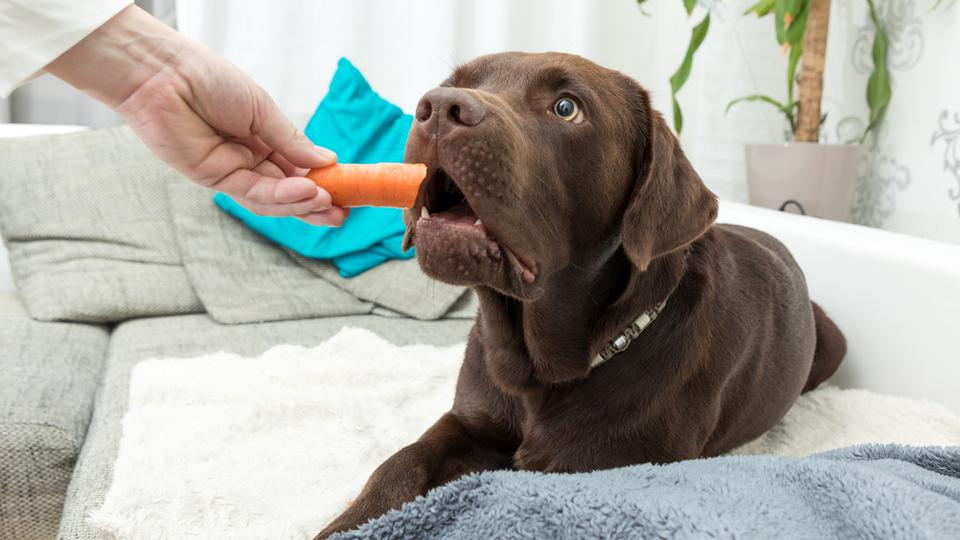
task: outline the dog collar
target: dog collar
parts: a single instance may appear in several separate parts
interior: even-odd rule
[[[590,365],[591,370],[601,365],[614,356],[626,350],[632,341],[638,337],[657,317],[664,308],[668,299],[664,299],[663,301],[653,308],[643,312],[640,316],[627,326],[625,330],[603,345],[598,353],[592,359]]]

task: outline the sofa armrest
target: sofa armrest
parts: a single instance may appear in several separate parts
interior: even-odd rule
[[[80,450],[83,444],[109,340],[109,331],[103,327],[85,324],[37,322],[30,318],[12,293],[0,293],[0,372],[3,382],[0,386],[0,538],[34,539],[56,537],[65,494]]]

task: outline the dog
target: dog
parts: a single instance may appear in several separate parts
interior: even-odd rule
[[[760,231],[734,225],[715,225],[718,202],[692,167],[660,114],[652,109],[648,93],[629,77],[574,55],[506,53],[481,57],[460,67],[418,103],[404,161],[428,164],[428,174],[413,208],[405,211],[404,249],[415,244],[419,264],[427,275],[448,283],[473,287],[481,304],[469,337],[452,408],[416,441],[379,465],[355,501],[316,538],[351,529],[465,474],[494,469],[576,472],[715,456],[756,438],[777,422],[801,394],[833,375],[847,350],[842,332],[809,297],[802,271],[782,243]]]

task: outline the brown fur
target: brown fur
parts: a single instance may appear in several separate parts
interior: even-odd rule
[[[446,170],[503,251],[470,228],[448,226],[438,220],[416,220],[427,196],[405,217],[423,269],[437,279],[475,287],[482,305],[469,339],[452,409],[416,442],[398,452],[376,470],[355,502],[317,537],[352,528],[468,472],[508,468],[553,472],[586,471],[649,462],[661,463],[720,454],[757,437],[781,418],[801,392],[813,388],[832,374],[845,353],[844,337],[821,309],[809,300],[802,272],[784,246],[767,234],[744,227],[714,224],[718,203],[691,166],[660,115],[651,109],[648,94],[631,79],[572,55],[508,53],[480,58],[456,70],[450,79],[422,99],[407,147],[407,160]],[[665,310],[625,351],[591,372],[589,359],[637,316],[669,296]],[[583,123],[568,123],[549,111],[560,95],[576,97],[584,113]],[[526,280],[516,268],[530,268],[536,279]]]

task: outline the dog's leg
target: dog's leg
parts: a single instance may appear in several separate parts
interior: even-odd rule
[[[846,340],[839,328],[826,314],[818,304],[812,302],[816,331],[816,346],[810,373],[802,392],[810,391],[834,374],[846,353]]]
[[[407,502],[435,487],[456,479],[465,474],[478,471],[511,468],[511,454],[507,451],[499,450],[472,437],[457,417],[448,412],[414,443],[397,452],[375,470],[359,495],[345,511],[316,536],[316,540],[324,539],[336,532],[350,530]]]

